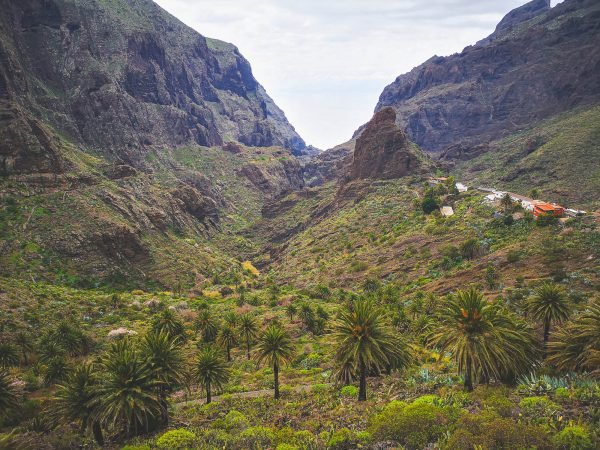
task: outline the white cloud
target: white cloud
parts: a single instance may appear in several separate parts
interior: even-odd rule
[[[155,0],[159,5],[203,35],[234,43],[250,62],[255,76],[286,114],[301,136],[309,143],[321,148],[328,148],[348,139],[357,127],[368,120],[383,88],[401,74],[420,64],[435,54],[446,55],[454,53],[490,34],[506,12],[526,2],[521,0],[378,0]]]

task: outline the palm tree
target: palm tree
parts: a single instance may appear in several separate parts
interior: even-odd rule
[[[513,203],[512,199],[509,193],[505,193],[502,197],[500,201],[500,203],[503,208],[505,213],[507,214],[511,212],[512,212],[514,206]]]
[[[295,305],[292,303],[291,303],[286,307],[286,311],[290,319],[290,321],[293,321],[293,318],[296,313],[297,313],[297,309]]]
[[[212,388],[221,389],[227,381],[229,377],[229,370],[221,357],[214,347],[208,346],[203,349],[198,356],[195,373],[196,379],[201,386],[205,388],[206,392],[206,402],[208,405],[212,400]]]
[[[266,360],[273,369],[274,377],[274,398],[278,400],[280,396],[279,387],[279,370],[282,364],[286,364],[290,362],[294,354],[294,347],[291,339],[288,333],[278,324],[272,324],[262,333],[259,339],[255,356],[258,364]]]
[[[300,310],[299,315],[304,327],[307,329],[310,329],[315,319],[315,315],[314,312],[310,306],[310,305],[306,304],[302,304],[300,308]]]
[[[8,343],[0,343],[0,368],[6,368],[19,365],[19,357],[17,348],[13,345]]]
[[[234,328],[228,324],[225,324],[221,329],[217,337],[217,342],[219,346],[223,347],[226,351],[227,357],[227,361],[230,362],[231,360],[231,348],[237,345],[237,337],[236,332]]]
[[[67,423],[74,422],[78,422],[82,433],[91,428],[96,441],[100,446],[104,445],[104,440],[101,425],[96,413],[98,379],[95,375],[95,371],[92,364],[85,363],[78,366],[68,378],[65,383],[59,386],[54,398],[55,402],[54,406],[53,413],[58,419]]]
[[[544,327],[544,333],[543,337],[544,345],[548,342],[550,330],[552,324],[559,324],[566,320],[569,316],[569,305],[562,289],[558,285],[546,282],[536,289],[535,294],[528,300],[527,309],[533,319],[541,321]]]
[[[209,310],[201,310],[195,322],[195,327],[197,331],[201,333],[202,340],[206,343],[214,342],[218,332],[218,324],[211,314]]]
[[[432,345],[440,347],[442,352],[447,351],[451,352],[457,364],[459,373],[464,376],[464,387],[471,392],[475,380],[480,376],[486,380],[493,376],[500,378],[505,378],[519,372],[528,370],[533,362],[532,349],[534,345],[530,331],[524,324],[495,305],[489,304],[480,292],[472,288],[468,291],[459,291],[448,299],[439,314],[437,327],[429,334],[429,341]]]
[[[179,338],[184,342],[186,338],[184,325],[183,323],[172,310],[166,309],[160,314],[155,317],[152,326],[152,330],[155,332],[159,332],[163,331],[167,333],[174,338]]]
[[[156,389],[162,384],[155,377],[151,368],[135,349],[129,339],[124,339],[112,344],[111,348],[101,359],[100,363],[104,373],[101,384],[98,388],[98,397],[94,404],[99,410],[98,416],[101,421],[110,427],[120,427],[122,433],[127,436],[137,435],[144,431],[148,431],[150,427],[161,415],[162,405]]]
[[[243,314],[240,318],[239,324],[240,330],[244,337],[244,342],[246,343],[247,351],[247,359],[250,360],[250,352],[252,339],[256,336],[258,330],[258,326],[256,320],[252,316],[248,314]]]
[[[588,370],[593,372],[600,370],[600,302],[596,302],[578,316],[574,321],[567,324],[561,328],[553,335],[553,339],[548,344],[549,356],[548,361],[556,365],[559,369],[567,371],[572,370]]]
[[[19,331],[15,336],[15,343],[21,350],[21,357],[24,364],[27,365],[29,362],[29,355],[34,351],[33,344],[33,340],[30,334],[23,331]]]
[[[395,361],[395,355],[405,352],[404,344],[395,337],[393,330],[382,309],[378,307],[368,300],[362,299],[354,302],[352,307],[342,311],[337,321],[334,325],[334,336],[337,343],[336,358],[341,365],[352,364],[359,377],[359,390],[358,401],[366,401],[366,374],[371,370],[381,371]]]
[[[223,319],[228,325],[232,327],[236,327],[238,323],[239,316],[233,311],[228,311],[228,312],[224,314]]]
[[[157,390],[162,409],[161,413],[164,424],[168,423],[168,411],[167,394],[173,387],[184,384],[185,376],[185,361],[179,338],[173,338],[164,331],[159,332],[151,332],[146,335],[141,344],[141,357],[148,364],[153,376],[159,383]]]
[[[10,410],[18,406],[18,397],[13,387],[10,379],[8,373],[4,371],[0,371],[0,418],[2,418],[9,413]]]

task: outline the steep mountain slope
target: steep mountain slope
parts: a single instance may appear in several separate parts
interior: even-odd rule
[[[549,10],[549,0],[535,0],[508,14],[490,37],[449,57],[434,57],[410,72],[400,76],[382,92],[376,110],[391,106],[398,112],[397,121],[411,139],[428,152],[441,152],[450,147],[459,148],[464,156],[480,144],[530,126],[537,121],[582,105],[590,105],[600,101],[600,3],[594,0],[567,0]]]
[[[56,172],[66,168],[45,126],[50,126],[71,141],[97,151],[107,158],[141,166],[149,149],[188,144],[211,146],[234,140],[250,146],[282,145],[297,153],[304,149],[304,143],[252,74],[250,66],[233,45],[203,37],[168,14],[150,0],[26,0],[18,2],[3,0],[0,6],[0,97],[2,101],[0,163],[3,173]]]
[[[216,269],[233,265],[226,246],[213,240],[256,220],[265,201],[302,187],[301,168],[294,155],[301,154],[306,146],[252,74],[250,66],[233,45],[204,37],[182,24],[149,0],[0,0],[0,273],[88,286],[106,282],[121,284],[150,283],[169,285],[193,283],[197,275],[208,276]]]

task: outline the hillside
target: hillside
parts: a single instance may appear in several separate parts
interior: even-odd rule
[[[600,52],[597,44],[600,38],[600,5],[595,0],[567,0],[550,9],[548,0],[535,0],[510,13],[502,20],[493,34],[459,53],[446,57],[435,56],[406,74],[401,75],[382,92],[375,110],[391,106],[397,111],[397,121],[413,141],[429,152],[440,153],[451,147],[459,147],[466,156],[472,148],[530,126],[539,121],[580,106],[591,105],[600,102],[600,82],[597,74],[600,69]]]

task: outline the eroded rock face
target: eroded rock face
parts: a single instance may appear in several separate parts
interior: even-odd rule
[[[406,135],[395,123],[396,114],[393,108],[384,108],[375,114],[356,141],[353,159],[348,176],[350,180],[371,178],[386,179],[398,178],[411,175],[423,174],[431,169],[431,163],[425,155],[413,144],[409,141]]]
[[[206,146],[221,145],[226,137],[251,146],[280,145],[299,155],[305,144],[253,75],[249,64],[233,45],[207,38],[190,29],[149,0],[122,1],[119,8],[98,0],[82,2],[77,0],[1,0],[0,8],[0,170],[7,174],[60,171],[64,169],[59,153],[40,120],[73,142],[98,151],[107,158],[136,167],[142,167],[149,149],[194,144]]]
[[[448,147],[460,144],[464,147],[476,146],[527,127],[538,121],[579,106],[600,102],[600,11],[600,3],[596,0],[566,0],[549,10],[548,0],[535,0],[508,14],[490,37],[450,57],[434,57],[406,74],[400,76],[382,92],[376,111],[391,106],[397,111],[397,122],[407,133],[409,138],[426,151],[442,152]],[[462,151],[460,157],[478,152]],[[456,151],[449,151],[448,156],[457,155]]]

